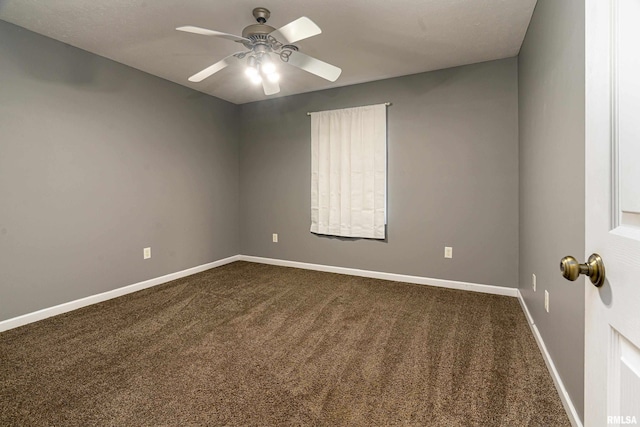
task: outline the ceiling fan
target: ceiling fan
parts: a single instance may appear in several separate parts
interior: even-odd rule
[[[176,28],[176,30],[203,35],[223,38],[243,44],[248,50],[237,52],[221,60],[188,78],[192,82],[200,82],[228,66],[238,62],[246,57],[246,73],[253,83],[262,84],[265,95],[272,95],[280,92],[279,81],[276,64],[278,58],[283,62],[318,76],[332,82],[336,81],[342,70],[337,67],[302,53],[294,43],[321,33],[321,29],[307,17],[301,17],[278,29],[265,24],[270,16],[270,11],[263,7],[257,7],[252,12],[258,24],[250,25],[243,29],[241,37],[235,35],[192,26],[184,26]]]

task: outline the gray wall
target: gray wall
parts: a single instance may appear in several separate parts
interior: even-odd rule
[[[579,0],[539,0],[519,56],[520,195],[520,288],[528,308],[543,338],[561,377],[580,416],[583,412],[584,288],[582,282],[568,282],[559,275],[559,260],[567,254],[582,259],[585,253],[584,236],[585,219],[584,182],[585,98],[584,43],[585,17],[584,2]],[[550,313],[544,311],[544,289],[550,292]],[[531,276],[534,272],[537,277],[537,293],[532,291]]]
[[[518,140],[517,61],[512,58],[501,60],[241,105],[241,248],[242,254],[511,287],[516,287],[518,278]],[[388,109],[388,241],[352,240],[317,236],[310,233],[310,120],[306,112],[386,102],[394,103]],[[443,259],[444,246],[453,246],[453,259]],[[279,233],[279,243],[271,243],[271,233]]]
[[[238,107],[0,21],[0,320],[217,260],[239,253],[238,208]],[[142,250],[151,245],[153,258],[143,261]]]

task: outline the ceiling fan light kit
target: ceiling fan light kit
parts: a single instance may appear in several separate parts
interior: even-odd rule
[[[291,65],[332,82],[336,81],[342,70],[335,66],[299,52],[298,47],[294,43],[321,33],[321,29],[309,18],[301,17],[278,29],[266,24],[270,16],[270,11],[263,7],[258,7],[253,10],[253,15],[257,22],[244,28],[240,36],[192,26],[177,27],[176,30],[202,35],[222,38],[243,44],[248,50],[234,53],[190,77],[188,81],[199,82],[211,76],[221,70],[242,60],[246,57],[246,65],[245,74],[253,84],[262,84],[265,95],[272,95],[280,92],[279,82],[280,77],[273,57],[279,58],[281,62]]]

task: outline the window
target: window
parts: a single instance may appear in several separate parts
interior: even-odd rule
[[[318,234],[379,239],[385,239],[386,207],[386,179],[387,153],[386,108],[385,104],[311,113],[312,172],[311,203],[311,232]]]

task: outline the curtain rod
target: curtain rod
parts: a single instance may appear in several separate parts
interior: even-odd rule
[[[393,104],[390,102],[385,102],[384,104],[385,106],[389,106]],[[307,115],[309,116],[313,113],[311,112],[307,112]],[[353,108],[355,107],[351,107],[349,108]]]

